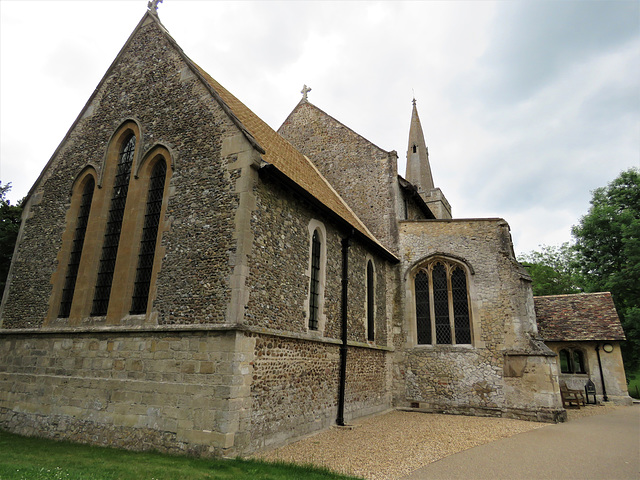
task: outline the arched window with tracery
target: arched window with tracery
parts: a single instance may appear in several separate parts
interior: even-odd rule
[[[131,134],[123,143],[118,159],[117,170],[114,182],[99,267],[91,314],[93,316],[101,316],[107,314],[113,277],[117,256],[123,219],[136,143],[136,136]]]
[[[154,166],[150,177],[143,228],[133,293],[130,314],[141,314],[146,313],[150,286],[152,275],[162,205],[166,174],[166,161],[161,157]]]
[[[70,314],[78,273],[87,227],[95,186],[95,181],[93,177],[89,176],[82,191],[82,197],[77,219],[71,250],[69,258],[58,316],[60,318],[68,318]]]
[[[471,344],[472,340],[467,278],[466,271],[462,265],[447,259],[436,258],[421,266],[414,275],[414,283],[416,323],[417,344]]]

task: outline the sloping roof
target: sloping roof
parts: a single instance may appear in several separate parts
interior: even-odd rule
[[[409,194],[423,212],[427,219],[437,219],[433,213],[422,197],[419,193],[415,185],[405,179],[401,175],[397,175],[399,186]]]
[[[542,338],[547,341],[574,341],[597,340],[625,340],[625,336],[610,293],[604,292],[600,293],[592,293],[533,297],[539,332]]]
[[[275,131],[240,101],[208,74],[193,62],[189,60],[232,113],[264,152],[263,160],[277,169],[326,207],[345,221],[353,228],[362,234],[387,254],[391,258],[395,258],[368,229],[310,160],[279,134]]]
[[[270,127],[241,102],[190,59],[169,33],[154,12],[147,11],[140,21],[98,85],[40,175],[27,196],[27,201],[40,183],[53,160],[97,94],[101,86],[133,38],[143,26],[152,21],[159,26],[162,33],[193,71],[209,88],[215,98],[252,144],[263,156],[264,161],[271,165],[307,193],[321,205],[357,232],[359,237],[392,261],[398,261],[397,257],[385,247],[370,231],[315,167],[312,162]]]

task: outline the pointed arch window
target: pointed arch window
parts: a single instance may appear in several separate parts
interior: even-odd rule
[[[123,219],[136,143],[136,135],[131,135],[123,144],[118,160],[117,170],[114,182],[103,245],[91,314],[93,316],[99,316],[106,315],[108,308],[113,277],[118,250]]]
[[[60,318],[68,318],[70,314],[78,273],[87,227],[95,186],[95,181],[93,177],[89,177],[85,184],[82,194],[81,204],[79,209],[73,241],[66,274],[58,316]]]
[[[309,329],[314,330],[318,330],[320,295],[320,278],[321,256],[321,245],[320,236],[317,229],[315,229],[312,238],[311,265],[310,294],[309,301]]]
[[[130,314],[141,314],[146,313],[156,247],[159,223],[162,206],[166,172],[166,162],[161,157],[152,170],[147,198],[146,209],[135,282]]]
[[[472,344],[471,323],[469,307],[467,277],[465,269],[457,263],[444,259],[436,259],[422,266],[415,274],[414,280],[417,344]]]
[[[367,263],[366,277],[367,287],[367,337],[368,341],[374,341],[375,337],[375,293],[374,270],[373,264],[370,259]]]

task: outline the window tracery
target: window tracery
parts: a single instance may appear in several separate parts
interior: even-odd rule
[[[466,272],[462,266],[449,260],[439,258],[431,261],[420,267],[416,273],[414,279],[417,344],[472,344],[470,311],[469,307],[467,277]]]

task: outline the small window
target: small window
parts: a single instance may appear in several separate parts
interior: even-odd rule
[[[412,148],[413,152],[413,153],[417,153],[417,145],[414,144]]]
[[[560,369],[561,373],[570,374],[586,374],[587,372],[585,360],[583,351],[579,349],[563,349],[559,351],[558,357],[559,355]]]
[[[321,243],[319,234],[317,229],[313,232],[312,241],[311,264],[310,296],[309,299],[309,329],[314,330],[318,330],[320,294],[320,279],[321,257]]]
[[[574,373],[582,374],[586,374],[586,371],[583,352],[580,350],[573,350],[573,359]]]
[[[572,373],[571,366],[571,360],[569,351],[563,349],[559,352],[559,356],[561,371],[561,373]]]
[[[367,263],[366,279],[367,283],[367,339],[370,341],[374,341],[375,335],[375,303],[374,270],[372,261],[370,259]]]
[[[417,344],[472,344],[470,315],[466,272],[459,264],[443,259],[436,259],[421,267],[416,274],[414,278]]]

